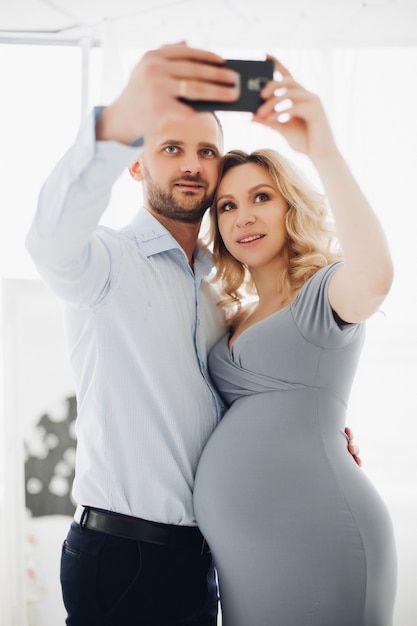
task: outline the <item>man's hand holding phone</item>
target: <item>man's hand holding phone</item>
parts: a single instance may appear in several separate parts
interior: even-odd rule
[[[273,79],[274,69],[274,64],[272,60],[268,59],[263,61],[251,60],[227,60],[223,67],[232,69],[238,73],[239,79],[238,85],[240,93],[239,97],[236,101],[230,102],[220,101],[194,100],[184,97],[184,94],[180,94],[180,100],[188,104],[198,111],[245,111],[255,113],[264,101],[260,96],[260,93],[267,83]]]
[[[183,42],[166,45],[146,53],[132,71],[127,84],[115,101],[104,109],[96,128],[96,136],[98,140],[115,140],[129,145],[139,138],[146,139],[166,117],[185,119],[196,111],[222,110],[255,112],[263,102],[260,96],[260,91],[273,77],[274,65],[272,60],[258,61],[227,60],[212,52],[189,47]]]

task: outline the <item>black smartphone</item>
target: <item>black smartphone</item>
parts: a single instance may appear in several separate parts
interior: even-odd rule
[[[233,102],[194,101],[182,98],[179,99],[188,104],[198,111],[236,111],[255,112],[264,101],[260,96],[260,92],[269,81],[273,79],[274,67],[274,62],[270,59],[261,61],[257,60],[227,60],[223,66],[234,70],[240,74],[240,96],[238,100]]]

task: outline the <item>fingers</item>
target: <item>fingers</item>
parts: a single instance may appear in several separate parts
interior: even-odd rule
[[[346,426],[345,430],[345,434],[347,439],[347,447],[349,452],[353,457],[358,466],[361,467],[362,465],[362,461],[359,455],[360,453],[359,447],[353,443],[353,434],[350,428]]]
[[[215,53],[201,49],[194,48],[187,46],[186,42],[182,41],[181,42],[172,44],[167,44],[154,51],[155,53],[162,52],[167,59],[185,59],[203,63],[218,65],[222,65],[225,61],[223,57]]]
[[[267,59],[269,59],[273,61],[275,66],[275,71],[279,72],[283,78],[288,78],[293,79],[293,78],[289,70],[275,57],[273,55],[267,54]]]
[[[348,450],[349,452],[353,457],[357,465],[360,467],[362,466],[362,461],[359,455],[360,453],[359,449],[356,445],[352,444],[348,444]]]
[[[237,72],[228,68],[208,63],[203,63],[188,59],[178,59],[174,61],[171,60],[167,65],[166,70],[172,77],[181,80],[196,82],[207,82],[232,87],[236,86],[239,81],[239,76]]]
[[[266,103],[261,106],[256,113],[256,117],[259,119],[269,119],[272,121],[283,121],[292,117],[304,117],[303,112],[301,109],[301,102],[297,102],[288,94],[281,94],[267,99]]]
[[[216,82],[205,81],[198,79],[190,79],[188,80],[182,79],[177,81],[174,89],[174,93],[179,98],[191,101],[196,100],[218,101],[233,102],[239,98],[240,91],[236,86],[228,84],[222,85]]]
[[[283,111],[288,112],[291,116],[308,117],[309,109],[313,110],[319,103],[318,97],[305,89],[291,78],[287,77],[281,81],[272,81],[265,87],[261,94],[265,101],[261,106],[256,113],[256,117],[266,117],[275,112],[278,114]]]
[[[144,58],[144,68],[148,78],[148,85],[154,84],[158,76],[159,85],[164,84],[175,98],[194,100],[216,100],[233,101],[239,98],[239,91],[237,87],[239,79],[238,73],[228,68],[223,67],[224,59],[218,55],[203,50],[191,48],[181,43],[167,46],[147,53]]]
[[[315,105],[320,102],[317,96],[306,89],[296,81],[290,72],[275,56],[267,54],[267,58],[273,61],[275,66],[275,72],[281,76],[275,75],[274,80],[269,82],[264,88],[260,95],[266,101],[256,112],[257,121],[261,121],[261,118],[269,118],[271,122],[271,115],[285,111],[293,117],[304,117],[308,114],[308,110],[304,106]]]
[[[187,98],[187,81],[183,80],[180,80],[179,82],[178,95],[179,98]]]
[[[221,56],[211,52],[186,46],[183,42],[179,44],[169,45],[152,52],[155,57],[161,56],[163,61],[166,61],[165,69],[171,76],[180,80],[206,81],[231,86],[237,86],[239,78],[238,73],[228,68],[222,67],[225,61]]]

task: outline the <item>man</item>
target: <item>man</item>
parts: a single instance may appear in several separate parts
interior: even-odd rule
[[[200,453],[222,414],[222,406],[206,370],[207,352],[225,330],[224,320],[205,278],[211,268],[210,254],[197,243],[202,216],[210,205],[216,184],[223,140],[220,125],[212,113],[197,113],[177,98],[234,101],[238,96],[236,73],[221,67],[221,57],[179,43],[148,52],[137,65],[120,97],[85,123],[76,142],[52,173],[41,193],[38,210],[27,238],[27,247],[45,281],[66,302],[65,316],[70,358],[74,373],[78,405],[76,474],[72,493],[79,506],[63,547],[61,578],[68,625],[163,626],[186,624],[214,626],[217,620],[217,594],[214,567],[207,545],[196,526],[192,505],[193,480]],[[97,225],[108,201],[113,183],[128,165],[134,178],[143,183],[144,205],[130,225],[118,232]]]

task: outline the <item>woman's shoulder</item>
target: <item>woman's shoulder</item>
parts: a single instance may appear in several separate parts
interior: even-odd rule
[[[316,270],[306,281],[299,291],[297,296],[300,296],[304,294],[311,295],[317,292],[321,287],[325,287],[327,291],[328,284],[335,272],[343,266],[344,262],[340,261],[333,262]]]
[[[292,308],[293,319],[304,336],[314,343],[327,346],[329,341],[334,346],[339,344],[350,343],[361,332],[362,324],[346,324],[335,315],[328,298],[328,287],[331,279],[335,272],[343,266],[343,261],[338,261],[321,268],[311,276],[298,293]]]

